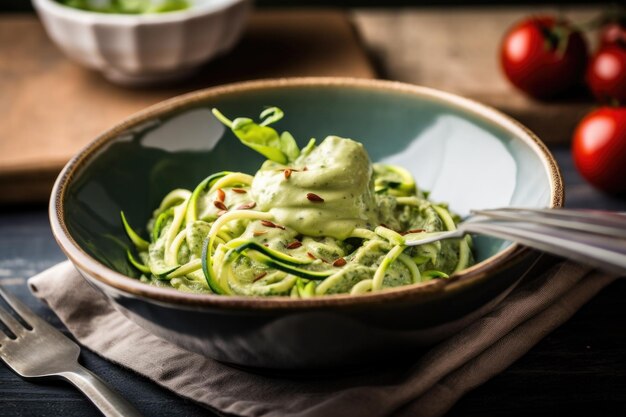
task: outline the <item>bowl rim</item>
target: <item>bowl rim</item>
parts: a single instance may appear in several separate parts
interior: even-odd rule
[[[457,291],[474,284],[519,261],[530,249],[514,243],[500,252],[444,280],[432,280],[425,283],[408,285],[357,296],[340,294],[303,299],[276,296],[272,297],[228,296],[212,294],[196,294],[148,285],[111,269],[93,258],[82,249],[72,237],[64,221],[64,202],[67,189],[76,173],[88,164],[96,154],[125,130],[148,120],[173,111],[184,109],[209,98],[258,90],[298,88],[331,88],[336,87],[401,93],[442,102],[469,112],[485,121],[506,129],[532,149],[540,159],[549,176],[551,196],[548,208],[562,207],[564,200],[563,180],[557,163],[545,144],[529,129],[514,119],[493,108],[464,97],[431,88],[394,81],[336,77],[304,77],[255,80],[223,85],[195,91],[174,97],[151,106],[130,116],[110,129],[100,134],[73,157],[65,166],[55,182],[50,198],[49,215],[53,234],[61,249],[77,268],[96,280],[95,284],[102,284],[124,294],[157,303],[189,308],[213,308],[243,310],[276,310],[307,309],[325,307],[358,307],[389,302],[413,302],[430,299],[434,296]]]
[[[197,17],[218,13],[238,3],[249,2],[252,0],[217,0],[204,2],[196,6],[192,5],[190,8],[162,13],[138,14],[106,13],[79,9],[59,3],[55,0],[31,0],[34,5],[39,9],[54,15],[87,23],[98,23],[131,26],[138,24],[150,24],[173,23],[182,22]]]

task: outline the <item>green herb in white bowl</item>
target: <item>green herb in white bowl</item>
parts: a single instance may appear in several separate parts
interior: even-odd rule
[[[104,13],[123,14],[138,14],[161,13],[187,9],[191,6],[190,1],[186,0],[56,0],[60,3],[66,6],[88,11]]]

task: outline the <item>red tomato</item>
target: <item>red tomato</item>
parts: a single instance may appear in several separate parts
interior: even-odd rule
[[[626,49],[615,45],[611,45],[600,49],[592,59],[587,72],[587,84],[594,95],[600,102],[607,102],[616,101],[622,104],[626,104]]]
[[[606,25],[601,29],[600,34],[600,48],[611,45],[615,45],[622,46],[626,47],[626,26],[622,25],[623,24],[617,22],[613,22]]]
[[[587,46],[585,40],[580,32],[573,29],[567,21],[557,20],[553,17],[543,16],[527,18],[516,25],[508,32],[503,41],[500,56],[502,69],[513,85],[530,95],[537,98],[549,98],[564,92],[582,82],[588,58]]]
[[[608,192],[626,192],[626,107],[602,107],[588,114],[578,125],[574,134],[572,151],[575,164],[581,175],[594,186]]]

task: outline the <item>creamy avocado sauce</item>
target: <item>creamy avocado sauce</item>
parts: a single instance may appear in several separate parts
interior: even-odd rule
[[[372,165],[362,144],[349,139],[343,139],[336,136],[329,136],[307,155],[299,157],[289,167],[270,161],[265,162],[254,178],[251,189],[251,193],[261,210],[271,212],[279,222],[307,236],[327,236],[341,240],[346,238],[354,228],[377,224],[376,205],[370,184],[372,172]],[[316,203],[307,198],[310,192],[318,196],[324,201]],[[284,170],[288,168],[292,170],[290,177],[285,181]]]
[[[128,252],[131,263],[143,273],[141,280],[156,286],[170,286],[183,291],[262,296],[288,296],[299,298],[342,293],[357,294],[423,282],[449,275],[473,263],[469,238],[442,241],[407,248],[403,235],[435,232],[455,228],[455,218],[449,212],[446,204],[435,204],[427,199],[427,194],[418,189],[410,173],[402,167],[372,163],[362,144],[351,139],[329,136],[316,147],[313,141],[302,150],[297,148],[290,134],[279,135],[266,125],[261,126],[262,137],[254,137],[256,124],[249,119],[228,120],[220,113],[218,118],[233,129],[243,143],[270,157],[253,176],[235,172],[216,173],[192,190],[175,190],[167,195],[148,223],[150,242],[144,241],[127,228],[127,232],[136,247],[137,257]],[[270,108],[268,119],[282,118],[282,112]]]

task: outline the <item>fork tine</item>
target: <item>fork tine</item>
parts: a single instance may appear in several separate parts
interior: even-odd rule
[[[0,297],[4,298],[7,303],[31,328],[44,323],[47,324],[44,320],[40,318],[29,308],[13,295],[8,292],[0,285]]]
[[[3,342],[9,341],[10,339],[4,330],[0,330],[0,346],[2,346]]]
[[[0,320],[10,331],[16,335],[18,335],[25,330],[24,326],[20,323],[8,312],[4,308],[0,307]]]

